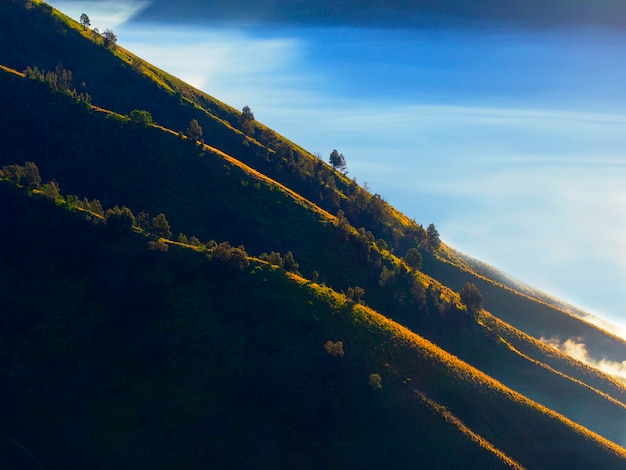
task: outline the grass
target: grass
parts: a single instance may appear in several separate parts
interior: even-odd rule
[[[246,449],[246,459],[265,455],[265,462],[302,462],[332,466],[345,461],[362,468],[365,454],[391,467],[416,460],[420,451],[431,467],[441,458],[456,468],[469,461],[484,467],[521,464],[533,467],[548,461],[566,464],[571,453],[582,452],[577,460],[622,465],[623,451],[468,365],[481,362],[493,377],[543,377],[528,394],[561,389],[594,395],[590,408],[618,404],[620,389],[615,384],[545,349],[514,329],[484,314],[481,323],[461,323],[459,312],[446,316],[407,307],[379,285],[379,269],[401,264],[390,252],[361,243],[353,226],[345,238],[338,234],[335,217],[317,194],[316,165],[293,172],[276,149],[282,144],[304,160],[315,158],[279,135],[271,146],[258,122],[253,136],[245,136],[237,128],[238,112],[145,63],[140,63],[121,47],[112,53],[88,41],[74,43],[76,37],[89,34],[63,16],[51,29],[42,10],[36,31],[12,48],[0,48],[5,111],[0,117],[0,127],[13,130],[3,138],[2,164],[35,159],[46,178],[56,178],[64,192],[99,197],[106,207],[122,203],[137,211],[165,212],[174,232],[245,245],[249,253],[293,251],[304,276],[296,276],[254,260],[248,272],[226,272],[183,244],[169,241],[168,253],[149,252],[140,234],[120,239],[66,218],[61,208],[39,206],[35,196],[12,214],[27,215],[20,236],[8,232],[23,260],[39,267],[36,271],[21,266],[19,275],[1,266],[0,280],[20,278],[10,305],[24,330],[19,351],[37,371],[33,380],[53,393],[41,409],[27,393],[22,402],[7,392],[31,421],[23,424],[24,437],[38,425],[40,412],[59,428],[45,428],[67,446],[80,440],[69,431],[74,421],[80,434],[96,436],[87,448],[119,465],[111,446],[124,436],[124,447],[142,462],[174,462],[178,458],[195,465],[219,450],[211,441],[224,442],[234,460],[239,457],[233,449]],[[458,305],[457,291],[466,279],[478,284],[488,305],[500,317],[520,321],[526,315],[558,326],[562,318],[555,308],[498,283],[445,247],[435,257],[425,253],[424,272],[416,274],[422,286],[435,285],[444,301]],[[10,68],[23,63],[52,69],[59,59],[86,82],[96,107],[36,87]],[[414,223],[390,207],[382,224],[365,226],[366,231],[401,234]],[[209,141],[202,147],[176,135],[193,118],[199,119]],[[85,398],[76,392],[103,382],[120,393],[100,411],[92,411],[105,395],[96,388]],[[133,109],[149,109],[159,124],[142,129],[124,118]],[[347,177],[335,174],[341,206],[349,210],[355,187]],[[340,363],[329,362],[322,347],[328,340],[344,342],[346,355]],[[349,302],[340,291],[356,286],[366,288],[365,300],[378,311]],[[8,30],[28,21],[15,21],[12,4],[1,4],[0,25]],[[554,456],[546,443],[554,439],[573,442]],[[371,373],[381,374],[383,389],[374,392],[366,383]],[[50,443],[36,442],[49,459],[59,458]],[[78,408],[64,416],[68,389]],[[185,436],[198,431],[202,431],[191,447],[185,447]],[[315,269],[326,286],[307,281]],[[422,336],[389,319],[391,313]],[[176,444],[168,451],[159,430]],[[314,191],[300,191],[299,175]],[[446,441],[459,455],[446,455]],[[236,431],[242,422],[255,431]],[[52,49],[36,44],[44,36]],[[72,354],[76,350],[87,351],[84,358]],[[150,436],[148,445],[141,445],[141,436]],[[112,76],[122,85],[111,89]],[[185,402],[190,409],[177,414]],[[516,374],[506,374],[513,363]]]

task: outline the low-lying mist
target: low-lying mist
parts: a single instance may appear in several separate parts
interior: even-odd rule
[[[569,356],[616,378],[626,385],[626,360],[620,362],[609,360],[605,358],[598,360],[591,357],[588,351],[586,344],[582,342],[582,338],[570,338],[562,342],[558,337],[546,338],[542,337],[541,340],[544,343],[556,348]]]

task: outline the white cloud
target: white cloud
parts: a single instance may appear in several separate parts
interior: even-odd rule
[[[100,1],[80,0],[76,1],[60,0],[47,0],[51,5],[74,19],[78,21],[82,13],[86,13],[90,19],[92,28],[96,27],[101,31],[107,29],[113,29],[130,20],[151,4],[152,2],[148,0],[112,0]]]
[[[124,46],[145,59],[227,103],[240,108],[249,104],[255,112],[257,107],[293,103],[300,98],[294,95],[299,87],[312,86],[313,74],[297,71],[300,47],[298,40],[286,37],[256,37],[237,29],[149,24],[133,24],[119,30]]]
[[[559,350],[573,358],[578,360],[605,373],[626,381],[626,360],[622,361],[612,361],[605,358],[598,360],[591,357],[588,352],[587,347],[583,342],[581,338],[570,338],[563,342],[556,338],[551,338],[547,339],[542,337],[541,341]]]

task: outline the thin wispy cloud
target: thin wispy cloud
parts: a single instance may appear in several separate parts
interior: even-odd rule
[[[149,0],[117,0],[95,1],[86,0],[70,1],[64,0],[56,1],[50,2],[56,8],[75,19],[79,19],[82,13],[86,13],[89,17],[91,21],[92,27],[96,27],[101,31],[107,29],[113,29],[135,17],[150,5],[153,2]]]

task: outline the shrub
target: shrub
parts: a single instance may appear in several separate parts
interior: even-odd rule
[[[382,379],[380,375],[376,373],[370,374],[368,384],[373,390],[383,389],[382,388]]]
[[[107,210],[105,213],[105,220],[107,227],[113,230],[121,232],[130,232],[135,224],[135,218],[132,212],[128,207],[122,206],[121,208],[116,205],[112,208]]]
[[[215,260],[224,265],[232,269],[242,270],[249,266],[249,262],[248,255],[243,246],[233,247],[227,242],[222,242],[214,248],[207,255],[211,260]]]
[[[145,127],[149,126],[153,123],[153,119],[151,113],[145,110],[140,110],[136,109],[130,112],[130,117],[131,121]]]
[[[150,231],[154,236],[162,238],[170,238],[172,234],[169,224],[164,214],[161,213],[152,219],[150,226]]]
[[[324,344],[324,348],[327,354],[331,356],[343,358],[344,357],[343,342],[339,341],[335,343],[329,340]]]

